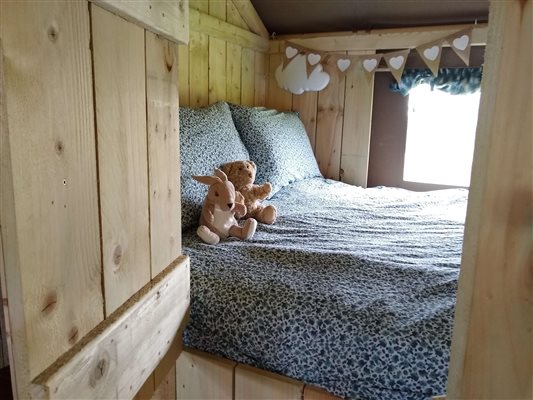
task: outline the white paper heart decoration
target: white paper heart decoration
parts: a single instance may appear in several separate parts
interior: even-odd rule
[[[317,54],[311,53],[307,56],[308,61],[311,66],[315,65],[321,60],[321,56]]]
[[[291,59],[292,58],[298,53],[298,50],[292,47],[288,46],[287,46],[285,50],[285,51],[287,58]]]
[[[363,62],[363,67],[366,71],[371,72],[375,69],[378,63],[376,59],[365,59]]]
[[[468,45],[469,41],[469,36],[467,35],[462,35],[461,37],[454,39],[452,43],[454,47],[462,51],[464,51]]]
[[[439,47],[437,46],[433,46],[433,47],[426,49],[423,51],[424,57],[425,57],[429,60],[433,61],[436,60],[439,54]]]
[[[338,59],[337,61],[337,65],[340,71],[342,72],[346,71],[349,67],[351,63],[352,62],[348,59]]]
[[[401,55],[398,55],[400,56],[392,57],[389,61],[389,63],[391,67],[397,70],[399,70],[402,66],[404,62],[405,58]]]
[[[312,72],[308,76],[307,69],[307,60],[306,56],[302,54],[297,54],[284,69],[282,64],[275,70],[275,77],[279,86],[295,94],[301,94],[306,91],[319,91],[325,88],[328,84],[330,80],[330,75],[323,71],[322,65],[318,64],[314,67]]]

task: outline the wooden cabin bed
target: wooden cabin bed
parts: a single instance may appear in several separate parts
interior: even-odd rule
[[[281,63],[280,40],[271,40],[249,1],[211,1],[139,2],[97,0],[73,2],[0,2],[0,26],[1,282],[7,341],[15,398],[133,398],[213,398],[330,398],[328,394],[302,382],[259,371],[248,366],[191,351],[182,352],[181,333],[189,299],[189,259],[182,255],[179,154],[179,106],[203,107],[220,101],[300,113],[322,176],[365,187],[367,178],[373,83],[354,69],[341,79],[334,78],[326,90],[295,96],[279,88],[271,72]],[[492,2],[489,26],[475,26],[472,38],[476,44],[487,43],[482,100],[467,214],[447,388],[448,398],[528,398],[533,388],[531,368],[531,131],[531,89],[522,83],[531,78],[532,1]],[[459,26],[294,36],[290,40],[307,48],[355,54],[413,47],[464,28]],[[191,236],[184,238],[189,250],[195,248]]]

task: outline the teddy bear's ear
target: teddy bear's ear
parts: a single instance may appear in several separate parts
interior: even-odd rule
[[[247,161],[255,168],[256,168],[256,164],[251,160]]]
[[[233,165],[233,162],[229,162],[231,163],[227,163],[221,166],[221,170],[227,175],[225,176],[229,175]]]

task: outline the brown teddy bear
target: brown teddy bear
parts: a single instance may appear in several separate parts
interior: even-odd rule
[[[271,205],[265,206],[260,204],[260,200],[266,199],[273,189],[270,183],[266,183],[262,185],[253,185],[256,174],[256,164],[252,161],[235,161],[224,164],[221,168],[227,176],[229,181],[233,183],[235,189],[243,195],[245,204],[247,211],[245,218],[254,218],[258,221],[267,224],[272,224],[276,220],[277,212],[275,206]]]

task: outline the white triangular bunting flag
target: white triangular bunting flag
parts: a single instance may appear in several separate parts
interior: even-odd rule
[[[284,42],[282,51],[283,53],[283,65],[282,69],[286,69],[284,68],[293,60],[296,55],[302,53],[303,51],[298,47],[290,43]]]
[[[400,83],[402,74],[406,63],[408,54],[409,54],[410,49],[405,50],[383,54],[383,57],[389,67],[390,71],[396,79],[398,83]]]
[[[472,37],[472,28],[468,28],[447,37],[446,40],[451,47],[454,51],[468,67],[469,61],[471,45]]]
[[[424,44],[416,48],[421,57],[428,67],[432,72],[434,76],[437,76],[438,74],[442,52],[442,47],[444,40],[443,39],[429,43]]]
[[[310,52],[306,54],[306,58],[307,76],[309,77],[313,71],[317,66],[320,62],[322,58],[322,55],[317,52]]]

